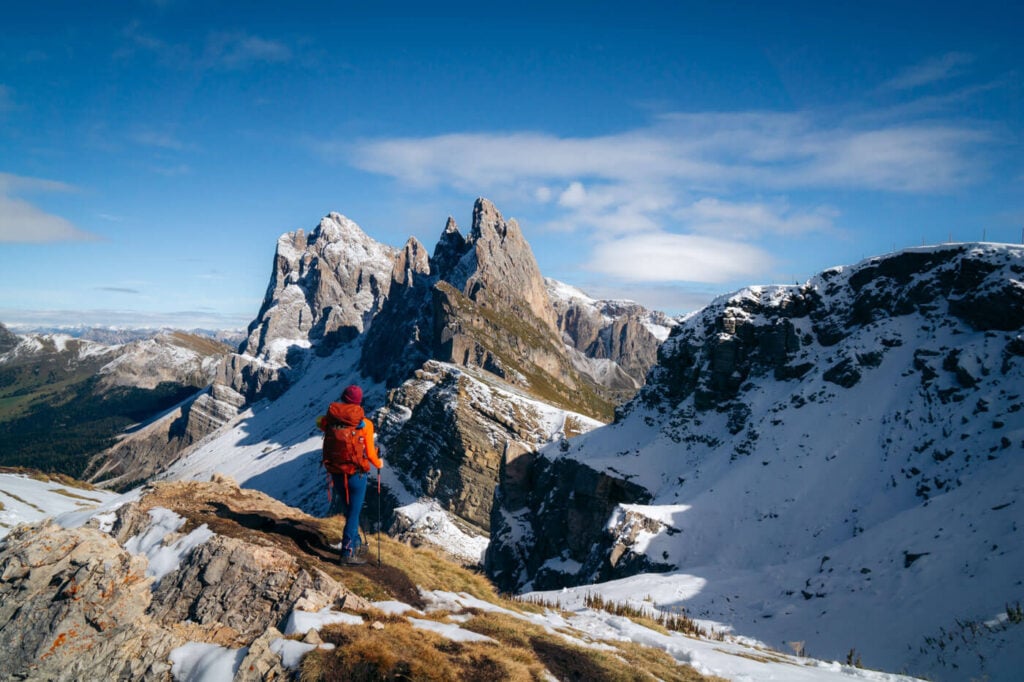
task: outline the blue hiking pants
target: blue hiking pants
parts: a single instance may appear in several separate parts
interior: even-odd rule
[[[343,534],[342,557],[354,556],[361,543],[359,532],[359,518],[365,499],[368,482],[368,473],[358,473],[347,477],[343,474],[332,474],[334,495],[338,498],[337,508],[346,518]]]

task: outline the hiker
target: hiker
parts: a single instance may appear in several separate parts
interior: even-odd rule
[[[346,517],[341,552],[341,563],[352,565],[366,564],[365,560],[356,555],[361,542],[359,532],[359,517],[365,498],[371,464],[380,470],[383,465],[374,442],[374,426],[365,416],[361,405],[363,397],[361,387],[351,384],[343,391],[339,402],[330,403],[327,413],[317,418],[317,426],[324,434],[322,462],[329,475],[329,484],[339,499],[335,508]]]

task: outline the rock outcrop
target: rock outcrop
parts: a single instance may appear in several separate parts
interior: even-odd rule
[[[241,652],[235,680],[288,679],[279,657],[270,650],[270,643],[282,637],[278,629],[295,608],[314,613],[326,607],[368,608],[368,603],[356,596],[324,570],[338,557],[312,519],[254,491],[241,490],[227,479],[212,482],[161,484],[118,509],[113,520],[102,516],[81,527],[65,528],[49,522],[19,527],[0,542],[0,644],[4,651],[4,679],[169,679],[174,650],[188,643],[202,642]]]
[[[545,279],[546,287],[557,317],[557,324],[565,343],[571,350],[577,368],[620,397],[622,402],[632,397],[645,382],[646,374],[656,362],[658,348],[676,324],[675,320],[660,312],[648,310],[638,303],[622,300],[595,300],[575,288],[555,280]]]
[[[408,489],[437,500],[444,509],[474,526],[478,533],[486,533],[490,528],[493,497],[500,470],[507,463],[527,455],[550,441],[574,436],[594,428],[599,422],[510,393],[506,385],[476,368],[458,369],[448,364],[430,360],[413,377],[391,393],[388,405],[378,412],[380,433],[388,448],[388,460]]]
[[[611,417],[612,404],[598,385],[575,368],[561,340],[556,316],[535,259],[515,220],[505,220],[490,201],[477,199],[470,234],[464,237],[450,217],[429,262],[419,242],[409,241],[392,278],[391,287],[396,293],[388,299],[368,334],[361,361],[362,372],[395,387],[412,371],[428,359],[481,369],[548,402],[595,416]]]

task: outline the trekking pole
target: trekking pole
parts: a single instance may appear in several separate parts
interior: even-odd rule
[[[378,567],[381,567],[381,537],[380,537],[382,521],[381,510],[381,471],[378,467],[378,519],[377,523],[378,547]]]

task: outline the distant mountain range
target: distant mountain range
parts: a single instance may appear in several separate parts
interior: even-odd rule
[[[189,329],[155,328],[126,328],[74,325],[70,326],[48,326],[13,324],[8,327],[9,332],[24,335],[63,335],[109,345],[116,345],[149,339],[172,332],[183,332],[191,335],[210,338],[229,346],[235,348],[245,339],[243,330],[214,330],[197,328]]]

